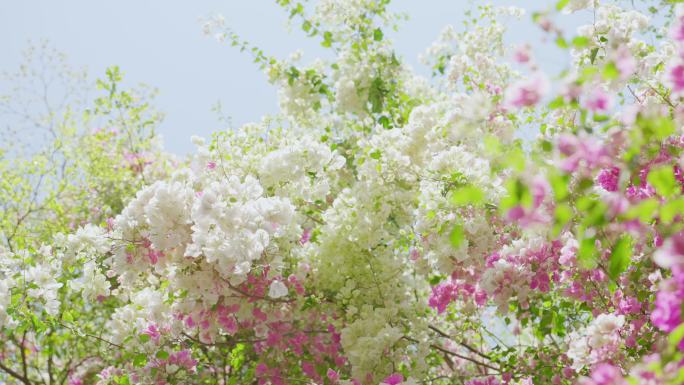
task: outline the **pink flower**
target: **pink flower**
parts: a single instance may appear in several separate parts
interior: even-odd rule
[[[303,245],[309,242],[311,238],[311,233],[312,235],[311,229],[304,229],[299,241],[301,245]]]
[[[450,282],[442,283],[437,285],[432,288],[432,293],[429,299],[428,303],[431,308],[436,308],[439,314],[443,313],[446,309],[450,302],[455,301],[458,297],[459,293],[458,286],[452,281],[448,281]]]
[[[524,217],[525,215],[525,211],[523,207],[519,205],[513,207],[507,212],[506,216],[509,221],[513,222],[518,221]]]
[[[664,268],[671,268],[675,266],[680,266],[684,265],[684,231],[681,231],[664,241],[662,247],[655,252],[653,256],[654,261],[660,266]]]
[[[186,327],[191,328],[193,328],[196,324],[194,321],[193,317],[190,315],[189,314],[185,320],[185,323]]]
[[[533,106],[537,104],[548,91],[550,86],[547,77],[540,73],[536,73],[529,78],[520,80],[512,85],[506,90],[505,101],[506,105],[518,108]]]
[[[567,366],[563,368],[562,373],[565,378],[568,379],[572,378],[575,374],[575,370],[570,367],[567,367]]]
[[[194,371],[198,361],[192,358],[190,354],[190,350],[186,349],[171,354],[168,360],[168,363],[181,367],[189,371]]]
[[[404,379],[402,374],[398,373],[394,373],[382,380],[382,383],[389,385],[396,385],[402,383]]]
[[[257,307],[255,307],[252,311],[252,315],[257,319],[263,322],[266,322],[268,319],[268,315],[262,311]]]
[[[584,101],[584,107],[592,112],[597,113],[606,113],[612,106],[612,99],[611,95],[606,92],[603,88],[597,87],[588,95]]]
[[[620,369],[610,364],[604,363],[598,365],[592,370],[591,377],[591,381],[587,382],[587,385],[621,385],[626,383]]]
[[[591,169],[605,165],[609,160],[609,156],[607,151],[603,144],[597,140],[592,138],[581,138],[570,135],[564,135],[559,138],[558,145],[559,151],[567,157],[560,162],[560,168],[564,171],[569,173],[577,170],[582,165],[589,169]]]
[[[673,92],[677,93],[684,90],[684,64],[679,63],[674,65],[668,69],[668,80],[671,86]]]
[[[327,376],[328,378],[333,384],[338,382],[339,380],[339,374],[335,371],[333,369],[329,368],[327,371]]]
[[[212,161],[211,161],[207,163],[207,168],[210,170],[212,170],[216,168],[216,163]]]
[[[259,363],[255,368],[255,375],[258,377],[262,377],[268,373],[268,369],[267,365],[263,363]]]
[[[681,43],[684,42],[684,16],[679,16],[676,20],[670,32],[670,35],[672,39],[676,41]]]
[[[618,185],[620,173],[620,169],[617,167],[612,167],[601,170],[597,177],[597,181],[600,186],[607,191],[614,192],[618,190]]]
[[[630,51],[627,47],[621,46],[615,53],[614,61],[617,68],[620,74],[620,78],[623,80],[627,79],[636,72],[637,63]]]
[[[321,381],[320,381],[320,377],[316,371],[315,368],[314,364],[308,361],[303,361],[301,365],[303,373],[317,382],[323,382]]]
[[[641,309],[641,304],[636,298],[632,297],[628,297],[620,299],[618,305],[619,314],[638,314]]]
[[[143,332],[142,334],[148,335],[155,343],[158,343],[161,336],[161,334],[159,330],[154,324],[150,324]]]
[[[653,325],[663,331],[668,333],[672,331],[684,321],[682,318],[682,305],[684,301],[684,271],[679,268],[675,268],[675,273],[672,278],[665,281],[661,284],[660,289],[656,294],[656,298],[654,303],[655,307],[650,317]],[[679,346],[684,349],[684,340]]]
[[[516,62],[521,64],[528,63],[531,59],[531,48],[529,44],[525,44],[518,47],[516,49],[514,53],[513,57]]]

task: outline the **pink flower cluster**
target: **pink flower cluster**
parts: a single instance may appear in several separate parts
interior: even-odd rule
[[[603,144],[597,140],[589,137],[583,138],[571,135],[562,135],[559,140],[558,147],[561,153],[566,156],[559,164],[560,169],[568,173],[572,173],[577,171],[584,172],[588,172],[594,169],[609,165],[610,161],[609,153]]]
[[[684,266],[679,266],[673,267],[673,277],[661,283],[660,289],[656,295],[655,303],[655,307],[650,316],[653,325],[665,332],[671,332],[684,322],[682,315],[682,308],[684,304]],[[679,348],[684,352],[684,340],[679,343]]]
[[[591,378],[586,378],[581,381],[581,385],[625,385],[627,384],[620,369],[617,367],[607,363],[603,363],[595,366],[591,373]]]
[[[439,284],[433,287],[428,303],[430,307],[437,309],[439,314],[443,313],[446,309],[449,303],[456,301],[460,297],[464,300],[474,299],[475,303],[479,306],[484,306],[487,299],[487,294],[483,291],[470,284],[455,280],[451,280]]]
[[[540,102],[543,97],[548,93],[550,87],[549,82],[545,75],[541,73],[536,73],[529,77],[530,78],[523,79],[511,85],[506,91],[504,104],[510,107],[517,108],[530,107],[535,105]]]

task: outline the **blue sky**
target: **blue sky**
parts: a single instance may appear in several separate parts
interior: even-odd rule
[[[16,0],[0,2],[0,46],[4,48],[0,60],[0,70],[13,70],[20,64],[22,51],[30,40],[49,39],[53,46],[67,54],[71,64],[77,67],[86,67],[92,77],[100,77],[108,65],[119,65],[130,83],[144,82],[160,90],[156,104],[167,116],[160,129],[167,149],[180,154],[191,152],[190,135],[207,136],[222,126],[210,108],[220,100],[224,113],[231,117],[234,126],[259,119],[263,114],[277,112],[276,90],[268,84],[264,76],[246,55],[203,35],[199,19],[215,13],[223,13],[228,24],[242,36],[274,55],[284,57],[300,47],[308,59],[322,53],[317,41],[305,38],[297,29],[287,33],[286,26],[287,15],[270,0],[128,0],[106,1],[82,0]],[[447,24],[460,25],[464,11],[471,7],[472,2],[464,0],[394,0],[392,8],[409,14],[409,19],[398,33],[387,34],[396,42],[397,51],[419,72],[428,73],[416,59]],[[530,21],[528,15],[524,22],[512,24],[510,42],[534,41],[540,43],[542,35]],[[519,6],[532,10],[547,6],[548,2],[531,0],[496,0],[494,4]],[[565,60],[561,53],[552,49],[536,53],[540,60],[552,68]]]

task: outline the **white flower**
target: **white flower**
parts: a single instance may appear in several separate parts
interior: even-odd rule
[[[270,284],[268,296],[275,299],[283,297],[287,295],[288,294],[288,290],[286,286],[282,281],[278,280],[275,280]]]
[[[84,264],[83,271],[83,275],[79,278],[69,282],[69,287],[73,290],[78,291],[83,290],[82,295],[84,299],[92,301],[101,296],[106,298],[110,293],[110,284],[104,275],[100,273],[94,262],[89,261]]]
[[[566,355],[572,360],[572,369],[578,370],[589,364],[591,362],[589,360],[590,348],[587,343],[587,340],[574,332],[569,335],[570,344]]]

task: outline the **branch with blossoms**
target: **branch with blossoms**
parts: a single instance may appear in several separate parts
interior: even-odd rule
[[[205,23],[205,32],[249,52],[278,90],[280,112],[264,121],[214,134],[210,140],[194,137],[197,152],[182,163],[155,154],[137,129],[145,126],[146,105],[117,87],[121,72],[112,68],[100,87],[110,93],[91,111],[125,133],[98,132],[88,153],[88,194],[73,194],[74,206],[49,203],[56,216],[77,218],[73,229],[32,223],[50,246],[30,242],[24,234],[10,251],[0,250],[0,325],[8,336],[1,362],[9,383],[132,384],[232,383],[350,385],[447,385],[624,385],[628,383],[679,385],[684,375],[682,300],[684,296],[684,115],[680,109],[684,88],[684,9],[654,0],[625,7],[619,2],[563,0],[529,15],[542,32],[541,43],[568,54],[563,66],[552,69],[533,40],[510,48],[506,29],[512,20],[525,18],[525,9],[479,5],[464,15],[463,29],[446,28],[422,58],[432,69],[433,78],[424,78],[412,70],[394,48],[390,32],[402,18],[387,1],[325,0],[314,3],[278,0],[277,4],[331,55],[304,65],[300,53],[281,60],[242,39],[218,16]],[[97,148],[113,140],[125,165],[107,174]],[[571,33],[563,28],[567,12],[580,24]],[[91,198],[106,210],[86,211]],[[105,194],[103,186],[115,186],[115,193]]]

